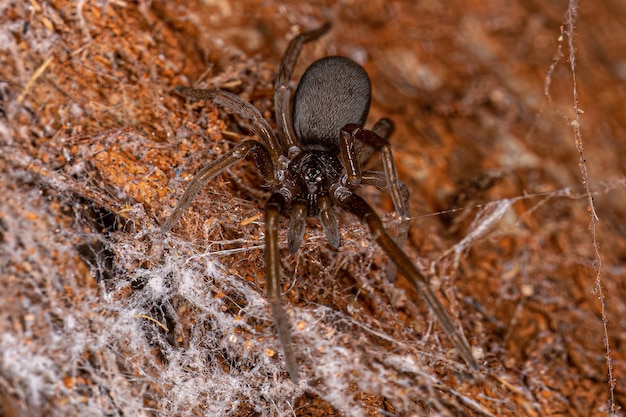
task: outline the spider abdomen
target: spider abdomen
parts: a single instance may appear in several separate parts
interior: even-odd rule
[[[363,126],[366,120],[371,100],[371,87],[368,75],[360,65],[348,58],[336,56],[332,56],[318,60],[308,67],[300,81],[294,97],[293,106],[294,129],[303,146],[304,150],[321,150],[333,153],[337,152],[339,148],[340,129],[349,124],[357,124]]]

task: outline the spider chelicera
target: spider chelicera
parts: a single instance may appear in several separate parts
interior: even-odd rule
[[[294,383],[298,383],[298,368],[291,337],[289,322],[280,301],[280,257],[278,231],[280,214],[289,214],[290,222],[287,236],[289,252],[296,253],[302,241],[307,217],[317,216],[330,245],[337,249],[340,244],[340,234],[334,210],[334,205],[354,215],[367,224],[372,236],[424,300],[466,363],[474,369],[478,367],[467,341],[454,324],[447,311],[430,287],[426,278],[384,228],[380,218],[366,201],[354,193],[361,184],[384,189],[391,195],[396,211],[401,216],[400,240],[408,232],[409,216],[408,190],[399,180],[388,137],[394,128],[390,119],[380,119],[370,131],[364,128],[370,105],[371,89],[368,75],[362,67],[348,58],[333,56],[320,59],[307,68],[298,85],[292,104],[289,83],[296,61],[304,44],[318,38],[329,30],[330,23],[316,29],[296,36],[290,43],[283,57],[275,83],[275,109],[278,137],[256,107],[229,92],[217,89],[210,90],[176,87],[177,92],[192,99],[209,100],[250,121],[252,130],[260,140],[246,139],[220,158],[202,167],[188,186],[173,212],[162,226],[163,234],[171,230],[196,195],[206,183],[240,160],[252,159],[273,192],[265,206],[265,269],[266,289],[277,333],[283,349],[289,374]],[[361,166],[376,150],[381,152],[384,171],[362,170]]]

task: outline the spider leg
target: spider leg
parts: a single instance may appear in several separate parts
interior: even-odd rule
[[[373,132],[361,129],[361,127],[355,124],[350,124],[341,129],[340,134],[340,158],[342,163],[346,170],[348,181],[351,185],[356,185],[360,184],[362,175],[360,162],[357,156],[356,149],[357,143],[356,133],[367,132],[367,133],[359,135],[361,139],[365,139],[365,136],[375,136]]]
[[[379,136],[384,139],[388,139],[395,129],[395,126],[392,120],[388,118],[382,118],[376,122],[376,124],[372,127],[371,131],[375,133]],[[357,158],[361,164],[365,163],[377,149],[377,148],[359,141],[356,147]]]
[[[294,384],[298,385],[298,367],[295,354],[293,347],[288,318],[281,304],[280,267],[280,255],[278,239],[279,213],[288,205],[285,197],[279,193],[274,193],[268,201],[265,207],[265,263],[266,285],[267,296],[269,301],[276,330],[283,349],[288,371]]]
[[[387,192],[391,195],[392,193],[390,190],[391,186],[388,182],[387,176],[384,172],[372,170],[367,170],[362,172],[361,180],[361,184],[366,185],[373,186]],[[406,213],[404,217],[410,217],[410,212],[409,201],[410,193],[408,188],[402,181],[398,180],[398,185],[399,189],[397,192],[401,201],[400,207],[395,207],[399,214],[402,212]]]
[[[465,362],[476,371],[479,367],[474,358],[470,347],[462,332],[457,328],[443,305],[430,287],[425,276],[387,233],[383,226],[380,218],[371,207],[360,197],[346,190],[334,192],[339,205],[345,210],[356,215],[366,223],[373,237],[379,245],[397,266],[402,273],[416,290],[435,316],[443,329],[454,345]]]
[[[179,86],[174,90],[182,95],[198,100],[208,100],[225,108],[250,121],[252,130],[262,141],[266,146],[270,153],[272,161],[276,164],[282,152],[280,145],[275,135],[268,122],[263,117],[257,108],[251,104],[243,100],[235,94],[222,90],[216,89],[197,89]]]
[[[394,239],[398,246],[403,247],[407,241],[410,224],[410,216],[409,191],[405,184],[398,180],[399,190],[395,193],[391,191],[393,183],[389,183],[386,173],[378,171],[367,170],[362,173],[361,184],[373,186],[387,192],[391,195],[401,195],[400,206],[394,201],[395,208],[400,217],[400,224],[393,228],[395,234]],[[396,277],[397,267],[393,262],[387,269],[387,275],[390,281],[394,281]]]
[[[348,180],[352,185],[360,184],[363,180],[363,174],[360,167],[363,161],[358,153],[359,149],[358,143],[363,144],[362,150],[368,147],[372,149],[379,149],[381,153],[386,184],[383,188],[390,194],[396,210],[402,220],[400,240],[406,240],[410,218],[408,195],[408,191],[398,178],[397,169],[390,144],[386,138],[393,129],[393,123],[388,119],[382,119],[375,125],[373,130],[366,130],[355,124],[350,124],[341,129],[341,140],[340,145],[342,162],[346,168]],[[372,176],[370,172],[365,181],[370,181],[377,187],[378,180]],[[384,136],[380,136],[377,132],[381,132]]]
[[[196,174],[186,189],[174,210],[162,226],[161,231],[163,233],[170,231],[204,185],[228,168],[241,160],[252,156],[257,166],[265,178],[269,180],[274,178],[274,166],[269,152],[263,143],[253,140],[247,140],[235,146],[231,151],[230,151],[218,159],[203,166]]]
[[[275,82],[275,94],[274,98],[276,118],[280,142],[284,152],[290,155],[299,151],[301,147],[301,143],[295,134],[293,127],[292,107],[290,102],[291,94],[289,84],[292,73],[299,55],[304,44],[320,37],[330,29],[330,23],[326,23],[318,28],[298,35],[291,40],[283,56]]]
[[[397,181],[398,190],[393,190],[394,183],[389,183],[386,173],[378,171],[367,170],[362,173],[361,184],[373,186],[389,193],[392,197],[396,211],[400,217],[401,221],[398,232],[398,236],[395,241],[401,246],[406,241],[410,224],[410,208],[409,199],[410,195],[407,186],[401,181]],[[399,200],[400,204],[399,204],[393,198],[395,194]]]

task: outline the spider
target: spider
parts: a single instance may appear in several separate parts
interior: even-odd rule
[[[297,59],[304,44],[317,39],[329,30],[331,24],[327,23],[319,28],[299,34],[289,44],[281,62],[275,84],[274,99],[278,136],[254,106],[232,93],[217,89],[196,89],[178,86],[176,92],[193,99],[211,101],[250,121],[252,130],[260,140],[244,140],[220,158],[203,166],[188,186],[179,202],[162,227],[162,233],[169,232],[203,186],[232,165],[243,159],[252,159],[273,192],[265,204],[265,270],[266,290],[275,326],[283,351],[289,375],[294,383],[298,384],[298,368],[291,337],[289,322],[280,300],[280,257],[278,233],[280,214],[288,214],[290,219],[286,243],[291,254],[295,254],[302,242],[307,217],[318,217],[329,244],[336,249],[340,246],[340,234],[334,206],[356,216],[367,225],[373,238],[417,291],[430,309],[466,363],[473,369],[479,369],[467,341],[454,324],[447,311],[430,287],[425,276],[384,228],[380,218],[369,204],[354,192],[362,185],[374,186],[388,192],[402,221],[400,240],[408,230],[409,216],[408,189],[399,181],[391,148],[387,139],[394,129],[392,121],[383,117],[369,131],[363,127],[370,107],[371,89],[369,77],[362,67],[348,58],[336,56],[322,58],[308,67],[298,84],[292,104],[289,83]],[[383,164],[383,172],[362,169],[362,165],[376,151],[380,151]]]

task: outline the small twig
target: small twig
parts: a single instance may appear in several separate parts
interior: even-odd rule
[[[17,99],[17,103],[21,105],[25,97],[28,93],[37,79],[42,75],[48,66],[49,66],[53,59],[54,58],[50,57],[35,71],[33,75],[27,83],[23,90]]]
[[[169,332],[169,330],[167,326],[155,319],[149,316],[141,314],[136,314],[132,316],[134,317],[132,318],[143,318],[151,321],[155,323],[160,327],[162,328],[167,332]]]

